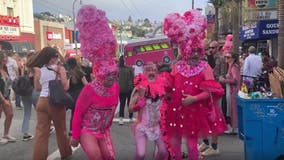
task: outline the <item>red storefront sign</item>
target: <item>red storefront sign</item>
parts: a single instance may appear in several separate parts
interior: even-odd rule
[[[0,40],[12,40],[19,39],[20,35],[20,28],[19,21],[19,17],[15,17],[3,15],[0,15]]]
[[[20,23],[19,21],[19,17],[14,17],[10,16],[0,15],[0,25],[7,26],[19,27],[20,26],[19,23]]]
[[[53,40],[57,40],[62,39],[62,37],[60,33],[56,33],[48,31],[46,33],[47,40],[50,40],[48,41]]]

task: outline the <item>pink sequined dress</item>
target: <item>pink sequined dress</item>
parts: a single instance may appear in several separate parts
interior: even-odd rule
[[[214,80],[212,69],[210,67],[207,62],[202,61],[199,65],[193,68],[187,65],[185,61],[179,61],[174,65],[171,78],[172,84],[172,93],[170,102],[163,104],[162,111],[162,127],[167,141],[172,137],[178,136],[193,137],[197,136],[202,137],[209,136],[213,134],[218,134],[223,132],[227,129],[225,121],[220,109],[217,104],[217,100],[224,94],[224,92],[220,84],[215,81]],[[187,106],[184,106],[180,103],[183,97],[183,93],[195,96],[199,99],[202,99]]]
[[[119,89],[118,83],[115,83],[109,88],[102,87],[100,84],[96,84],[94,81],[85,86],[77,100],[76,105],[72,126],[72,139],[80,139],[80,135],[83,133],[91,134],[97,138],[102,138],[109,133],[109,129],[112,123],[116,107],[118,103],[118,99]]]

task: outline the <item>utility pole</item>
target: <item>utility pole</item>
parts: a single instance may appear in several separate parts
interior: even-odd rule
[[[192,0],[192,9],[194,9],[194,0]]]
[[[76,33],[76,27],[75,23],[76,19],[75,14],[75,4],[77,0],[74,0],[73,3],[73,9],[72,7],[73,15],[73,25],[74,35],[75,49],[76,55],[78,55],[77,38],[77,34],[76,36],[77,31]],[[80,4],[82,4],[82,0],[80,0]]]

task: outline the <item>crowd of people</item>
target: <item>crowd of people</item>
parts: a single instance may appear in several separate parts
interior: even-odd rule
[[[126,110],[132,124],[129,129],[133,132],[136,147],[135,160],[145,159],[146,151],[146,140],[153,141],[157,149],[153,158],[157,160],[168,159],[175,159],[179,160],[186,157],[190,160],[197,160],[205,156],[217,155],[221,153],[218,148],[218,136],[223,133],[237,133],[238,126],[237,119],[236,96],[240,88],[241,83],[245,82],[252,86],[254,85],[253,79],[263,73],[271,72],[277,63],[266,54],[262,54],[262,58],[256,54],[256,48],[252,46],[248,48],[248,55],[236,53],[232,52],[232,36],[228,34],[225,44],[221,45],[216,40],[206,44],[202,41],[205,37],[206,19],[196,10],[187,11],[182,16],[177,13],[169,14],[164,18],[163,33],[172,39],[173,44],[179,47],[179,58],[170,64],[155,64],[149,61],[142,68],[126,66],[123,55],[116,60],[115,53],[117,47],[116,40],[110,28],[104,11],[98,9],[92,5],[84,5],[78,12],[76,25],[80,33],[79,35],[83,59],[69,58],[65,60],[60,58],[61,54],[56,48],[46,47],[36,53],[27,53],[25,58],[21,59],[15,54],[13,58],[4,51],[0,51],[0,59],[0,117],[3,110],[5,116],[3,136],[0,141],[1,144],[17,141],[9,132],[13,117],[13,108],[11,97],[15,99],[15,108],[21,108],[21,102],[24,107],[24,115],[22,127],[22,140],[27,141],[34,138],[33,153],[33,160],[48,159],[48,136],[55,128],[58,147],[62,159],[68,159],[72,154],[71,146],[75,147],[81,145],[86,156],[90,160],[115,159],[115,149],[113,145],[110,130],[117,107],[119,107],[119,124],[123,125]],[[49,100],[50,92],[49,81],[59,79],[65,91],[71,96],[74,101],[71,106],[52,105]],[[12,89],[12,85],[22,76],[28,77],[30,85],[34,87],[29,95],[19,95]],[[37,115],[35,137],[30,133],[29,124],[33,105]],[[71,109],[70,128],[69,132],[66,122],[66,109]],[[181,152],[182,140],[186,141],[187,152]],[[266,86],[270,86],[266,75]]]

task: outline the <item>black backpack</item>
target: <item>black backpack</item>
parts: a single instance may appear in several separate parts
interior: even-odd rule
[[[26,75],[18,77],[14,82],[13,81],[12,87],[14,91],[17,95],[24,96],[30,96],[32,93],[33,89],[33,85],[32,85],[30,80],[28,76]]]

